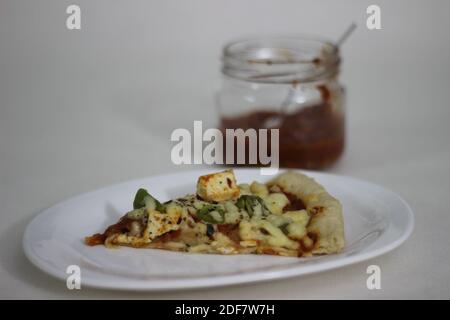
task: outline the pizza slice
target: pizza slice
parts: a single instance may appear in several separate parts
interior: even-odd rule
[[[84,238],[87,245],[103,245],[107,247],[128,246],[139,248],[155,248],[182,252],[228,254],[266,254],[286,256],[307,256],[336,253],[342,250],[345,244],[342,211],[341,204],[320,185],[312,179],[301,173],[290,171],[281,174],[266,184],[255,182],[237,185],[233,170],[225,171],[199,177],[196,194],[191,194],[162,203],[152,196],[144,189],[138,189],[133,204],[133,210],[127,213],[115,224],[110,226],[103,232]]]

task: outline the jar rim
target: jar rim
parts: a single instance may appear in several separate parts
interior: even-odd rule
[[[234,40],[228,43],[223,47],[222,56],[222,60],[223,64],[222,71],[225,75],[247,81],[264,82],[314,81],[319,79],[337,74],[340,63],[339,48],[331,41],[318,37],[294,35],[285,35],[283,36],[273,36],[246,38]]]

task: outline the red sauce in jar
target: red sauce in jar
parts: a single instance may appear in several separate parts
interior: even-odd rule
[[[329,98],[327,95],[329,90],[321,90],[324,102],[320,104],[302,108],[293,113],[283,114],[278,111],[257,110],[249,113],[231,117],[222,117],[221,122],[221,129],[224,133],[226,129],[235,129],[240,128],[244,130],[252,128],[257,130],[264,129],[267,122],[274,118],[280,119],[279,130],[279,154],[281,167],[302,168],[310,168],[314,169],[323,168],[337,160],[343,151],[345,134],[343,116],[334,113],[331,104],[326,102]],[[245,165],[250,165],[247,153]],[[248,141],[246,141],[246,151],[248,154]]]

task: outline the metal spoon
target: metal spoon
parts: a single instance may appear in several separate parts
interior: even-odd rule
[[[265,120],[263,127],[268,128],[279,128],[283,122],[286,115],[287,108],[292,104],[295,93],[295,87],[289,87],[287,95],[280,107],[278,114],[269,118]],[[356,29],[357,25],[353,22],[345,31],[341,36],[336,42],[336,48],[340,48],[341,46],[348,38],[353,32]]]

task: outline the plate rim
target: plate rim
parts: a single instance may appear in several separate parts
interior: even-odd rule
[[[280,169],[279,173],[290,170],[300,172],[320,179],[319,176],[341,178],[358,183],[362,183],[368,186],[380,189],[396,198],[405,208],[405,227],[402,234],[393,241],[371,250],[351,256],[345,256],[339,259],[325,261],[316,265],[308,266],[295,265],[277,270],[266,270],[254,271],[242,274],[222,275],[211,280],[209,276],[185,279],[167,280],[161,285],[155,286],[151,280],[132,281],[128,284],[121,282],[121,285],[90,278],[88,283],[81,281],[82,287],[124,291],[150,292],[197,289],[266,282],[278,279],[285,279],[313,274],[345,267],[375,258],[385,254],[399,247],[409,238],[413,231],[415,223],[414,213],[408,203],[399,195],[391,190],[377,184],[358,178],[330,173],[299,169]],[[94,192],[98,192],[145,180],[171,176],[177,176],[181,174],[192,175],[200,175],[218,171],[216,169],[204,169],[188,170],[176,172],[164,173],[119,182],[75,195],[42,210],[33,217],[26,226],[22,239],[22,247],[25,255],[30,262],[41,271],[50,276],[66,282],[68,274],[61,270],[56,270],[41,260],[35,257],[27,240],[34,224],[45,216],[51,214],[51,210],[78,200]],[[236,172],[243,171],[260,171],[256,168],[233,168]]]

